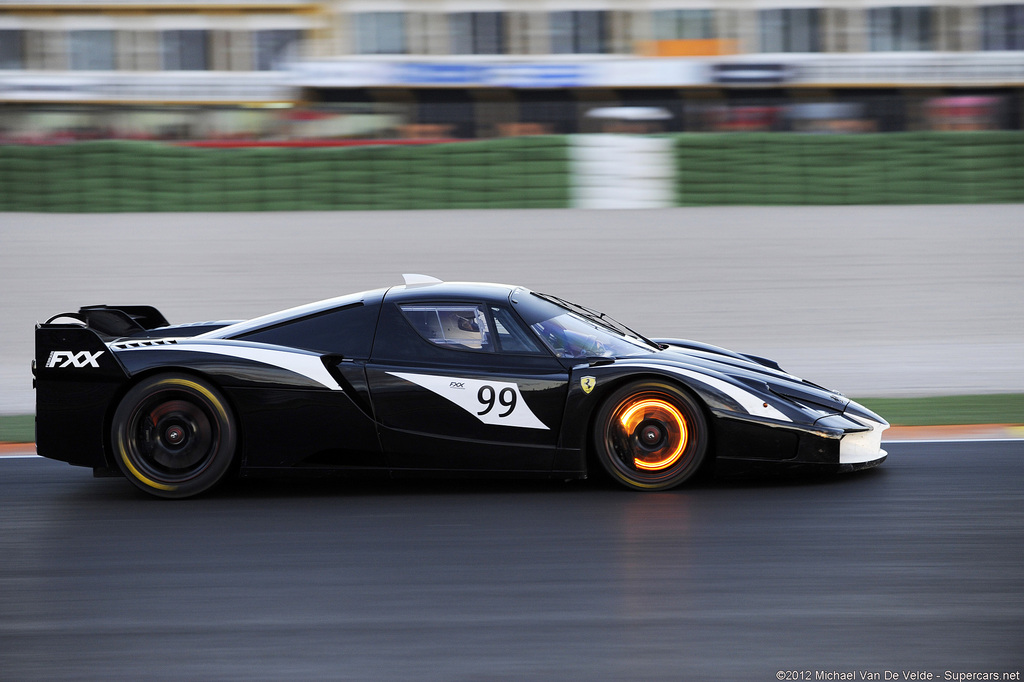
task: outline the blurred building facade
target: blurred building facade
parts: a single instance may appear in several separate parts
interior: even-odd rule
[[[123,137],[170,139],[338,139],[396,137],[473,138],[545,133],[784,130],[819,132],[1021,129],[1024,117],[1024,5],[979,1],[936,4],[914,0],[269,0],[0,0],[0,137],[14,141]]]

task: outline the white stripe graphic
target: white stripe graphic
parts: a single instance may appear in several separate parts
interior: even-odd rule
[[[224,346],[217,344],[187,343],[178,343],[172,346],[152,346],[118,350],[119,353],[171,349],[206,353],[251,360],[288,370],[306,377],[332,390],[343,390],[330,374],[318,356],[281,350],[241,346]]]
[[[788,422],[793,422],[790,418],[771,405],[766,405],[763,399],[725,381],[690,370],[669,365],[640,364],[629,364],[633,367],[641,367],[666,371],[681,375],[705,384],[725,394],[738,403],[748,414]]]

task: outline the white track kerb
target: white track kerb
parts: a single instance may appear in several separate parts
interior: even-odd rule
[[[675,163],[671,138],[614,134],[572,135],[570,150],[572,185],[572,204],[574,208],[593,209],[621,209],[666,208],[674,205]]]

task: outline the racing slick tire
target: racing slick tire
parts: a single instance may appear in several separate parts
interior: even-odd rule
[[[194,376],[182,374],[160,374],[145,379],[129,390],[119,404],[113,416],[111,438],[115,460],[127,479],[143,491],[162,498],[181,498],[193,496],[208,490],[221,481],[230,468],[234,457],[237,439],[235,421],[225,399],[218,390]]]
[[[593,441],[598,459],[614,480],[632,489],[649,491],[666,490],[681,484],[693,476],[701,467],[708,447],[709,433],[704,413],[697,401],[684,391],[670,384],[656,381],[638,381],[626,385],[609,395],[597,413],[594,424]]]

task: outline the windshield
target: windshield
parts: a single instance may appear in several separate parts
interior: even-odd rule
[[[619,357],[650,353],[652,349],[639,340],[634,340],[573,313],[566,311],[544,320],[536,322],[530,326],[556,356],[562,358]]]
[[[573,302],[554,296],[538,292],[532,292],[535,297],[550,302],[575,314],[599,326],[607,328],[626,336],[630,336],[656,348],[658,346],[641,335],[603,313]]]

